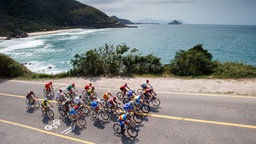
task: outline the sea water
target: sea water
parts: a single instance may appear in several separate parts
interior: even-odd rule
[[[227,61],[241,62],[256,66],[256,26],[221,25],[178,25],[156,24],[139,24],[138,28],[90,29],[85,29],[61,33],[42,36],[28,37],[28,38],[0,41],[0,52],[8,55],[23,64],[31,70],[35,72],[42,73],[54,74],[66,71],[72,68],[70,61],[74,56],[76,54],[80,54],[92,49],[102,47],[106,44],[110,44],[116,46],[120,44],[125,44],[131,48],[137,48],[142,55],[152,54],[162,59],[161,60],[162,64],[168,64],[174,57],[177,51],[182,50],[187,50],[198,44],[202,44],[204,49],[208,50],[213,56],[213,60],[216,60],[220,62],[229,62]]]

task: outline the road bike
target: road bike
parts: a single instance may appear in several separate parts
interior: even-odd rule
[[[43,89],[43,92],[45,95],[50,97],[53,98],[54,96],[55,95],[53,90],[51,89],[45,90],[47,89]]]
[[[46,107],[46,111],[44,111],[44,107],[41,107],[41,111],[43,115],[47,116],[49,118],[54,119],[54,112],[48,107]]]
[[[128,135],[133,138],[136,138],[138,135],[138,131],[135,127],[135,124],[131,122],[128,122],[128,124],[123,124],[125,125],[124,128],[124,132],[126,130]],[[122,132],[122,126],[121,128],[120,124],[115,124],[113,125],[113,129],[117,134],[121,134]]]
[[[107,120],[109,119],[109,115],[107,111],[106,112],[105,108],[100,108],[98,111],[98,113],[96,113],[95,109],[91,108],[91,111],[90,109],[89,114],[93,119],[100,115],[102,118],[102,119]]]
[[[34,98],[36,99],[31,100],[27,99],[26,102],[27,107],[29,108],[38,109],[40,107],[40,103],[36,100],[38,100],[38,97]]]

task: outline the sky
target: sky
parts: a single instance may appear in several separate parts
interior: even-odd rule
[[[256,0],[76,0],[84,4],[86,4],[98,9],[110,16],[114,15],[120,18],[131,20],[133,22],[150,22],[156,20],[163,23],[170,22],[173,20],[178,20],[186,24],[221,24],[244,25],[256,25]]]

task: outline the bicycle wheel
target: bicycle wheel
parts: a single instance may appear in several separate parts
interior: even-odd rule
[[[138,89],[137,92],[137,94],[141,94],[143,90],[144,89]]]
[[[96,118],[97,116],[97,112],[96,114],[95,110],[91,109],[89,112],[89,114],[92,118]]]
[[[82,94],[84,97],[88,95],[87,94],[86,90],[84,90],[83,89]]]
[[[107,111],[103,111],[101,112],[101,116],[104,120],[108,120],[109,119],[109,115]]]
[[[89,112],[89,108],[88,108],[84,106],[81,108],[81,109],[83,113],[87,115]]]
[[[157,106],[159,106],[161,102],[160,101],[158,98],[155,97],[151,99],[151,101],[152,105]]]
[[[113,126],[113,130],[118,134],[120,134],[122,131],[122,129],[120,125],[118,124],[114,124]]]
[[[140,108],[140,110],[144,113],[149,113],[150,111],[150,106],[146,105],[142,105]]]
[[[133,116],[133,120],[137,123],[141,123],[143,121],[143,117],[142,116],[135,113]]]
[[[97,98],[97,93],[95,92],[93,92],[91,93],[92,97]]]
[[[123,104],[125,104],[129,102],[129,99],[128,98],[124,98],[123,100]]]
[[[50,109],[49,108],[47,114],[49,118],[53,119],[54,117],[54,112]]]
[[[62,103],[61,98],[57,97],[56,96],[56,101],[59,105],[60,104]]]
[[[38,109],[40,107],[40,103],[38,101],[34,101],[33,106],[34,104],[34,108]]]
[[[80,126],[85,126],[86,124],[86,120],[83,118],[79,116],[77,120]]]
[[[105,99],[101,99],[100,101],[103,106],[105,107],[107,103]]]
[[[53,90],[50,90],[49,95],[52,97],[54,97],[54,93]]]
[[[64,110],[63,109],[59,109],[59,113],[61,116],[65,116],[66,114]]]
[[[27,98],[26,102],[26,105],[29,106],[29,100]]]
[[[120,115],[125,113],[125,112],[122,108],[118,107],[116,107],[115,111],[117,115]]]
[[[46,96],[48,94],[46,90],[47,89],[43,89],[43,92]]]
[[[45,112],[43,107],[41,107],[41,110],[42,114],[46,115],[48,113]]]
[[[131,127],[128,127],[127,130],[128,135],[133,138],[136,138],[138,136],[138,132],[135,128]]]
[[[124,94],[122,92],[118,92],[117,95],[118,99],[122,100],[124,98]]]

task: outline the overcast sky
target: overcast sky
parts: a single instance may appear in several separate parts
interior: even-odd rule
[[[256,25],[256,0],[76,0],[83,3],[94,7],[104,12],[109,16],[113,16],[114,15],[120,18],[128,19],[133,22],[137,22],[141,20],[154,19],[169,22],[175,19],[179,20],[187,24],[226,24],[249,25]]]

